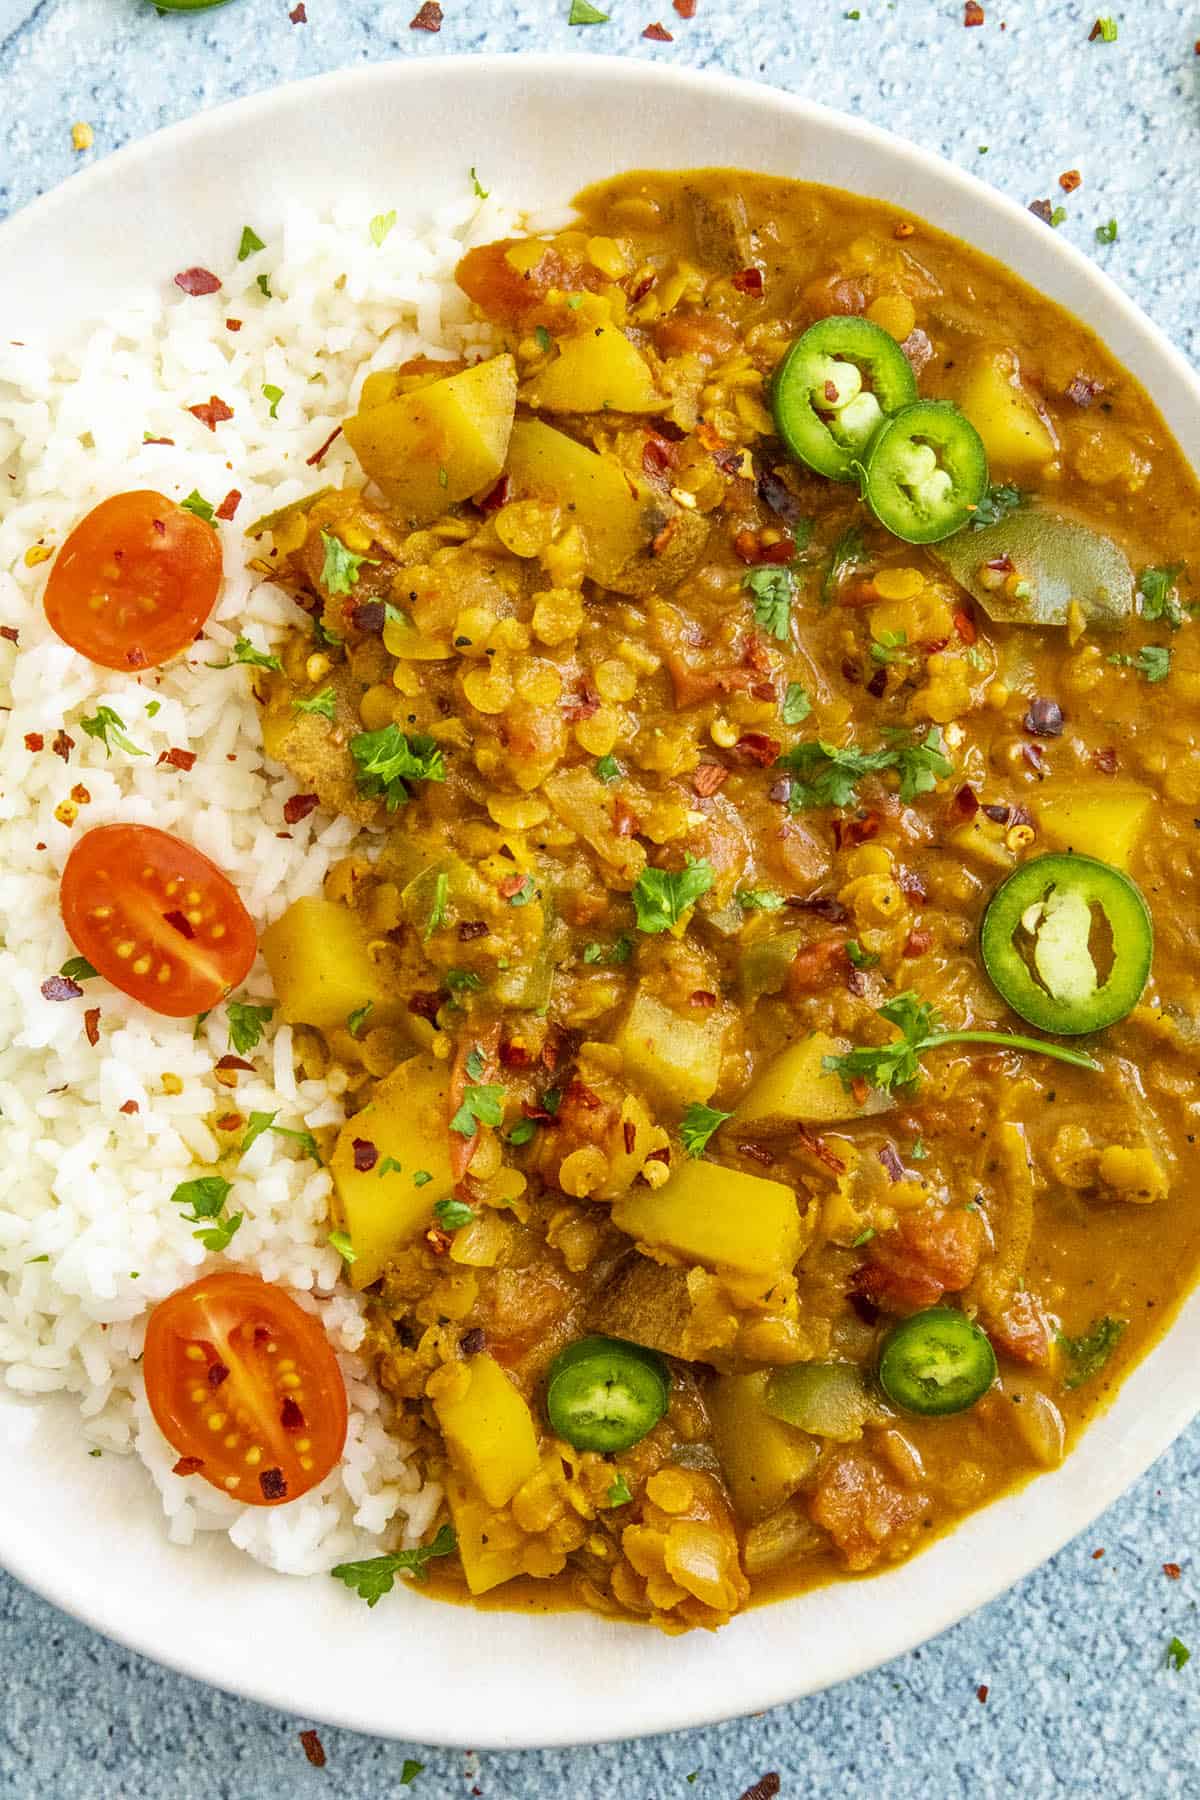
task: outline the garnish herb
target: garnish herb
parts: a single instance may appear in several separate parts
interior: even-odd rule
[[[776,765],[801,778],[792,782],[788,802],[789,811],[793,812],[812,807],[846,806],[856,803],[856,784],[864,775],[894,766],[895,756],[888,748],[866,753],[853,746],[838,747],[821,740],[810,740],[795,746],[780,756]]]
[[[357,1259],[357,1253],[354,1249],[348,1235],[340,1231],[331,1231],[328,1236],[328,1242],[341,1256],[347,1264],[353,1264]]]
[[[478,1082],[485,1073],[485,1061],[482,1050],[477,1044],[468,1054],[465,1063],[465,1072],[471,1081]]]
[[[893,752],[900,781],[899,796],[902,803],[907,804],[919,794],[932,791],[936,786],[937,781],[946,779],[953,774],[953,763],[945,756],[941,731],[937,726],[931,726],[925,737],[908,744],[894,743]]]
[[[1163,682],[1170,673],[1172,651],[1170,647],[1143,645],[1136,654],[1114,653],[1107,660],[1111,665],[1132,667],[1151,684]]]
[[[435,1203],[432,1209],[434,1217],[440,1228],[448,1232],[455,1232],[474,1221],[476,1214],[471,1205],[452,1199],[442,1199]]]
[[[161,709],[161,703],[155,699],[146,704],[145,710],[147,717],[153,719]]]
[[[540,324],[535,327],[534,332],[535,341],[540,351],[544,354],[549,353],[552,346],[551,335],[545,326]]]
[[[820,591],[822,604],[828,604],[835,598],[837,590],[847,573],[865,557],[865,540],[859,527],[852,525],[845,529],[835,543],[831,555],[831,561]]]
[[[269,415],[272,420],[277,419],[277,410],[279,402],[284,397],[284,390],[276,385],[268,383],[263,385],[261,391],[263,396],[269,403]]]
[[[475,196],[481,200],[486,200],[489,196],[490,190],[483,189],[478,178],[475,166],[473,164],[469,171]]]
[[[914,1142],[910,1150],[909,1154],[912,1160],[924,1160],[928,1158],[929,1152],[922,1138],[918,1137]]]
[[[1057,228],[1066,221],[1069,216],[1066,207],[1059,205],[1052,210],[1049,221],[1052,227]]]
[[[215,509],[213,505],[203,498],[195,488],[180,504],[181,509],[186,510],[208,523],[212,524],[215,516]]]
[[[907,633],[903,630],[883,631],[879,638],[872,641],[870,648],[870,659],[878,665],[887,666],[899,661],[909,661],[907,650]]]
[[[330,595],[345,595],[350,593],[358,581],[360,568],[363,563],[373,563],[379,560],[354,553],[335,535],[322,529],[320,534],[324,548],[324,561],[320,581]]]
[[[358,1593],[371,1608],[385,1595],[391,1591],[397,1574],[407,1573],[424,1580],[428,1561],[453,1553],[457,1546],[456,1534],[451,1526],[443,1524],[430,1544],[361,1561],[338,1564],[331,1570],[330,1574]],[[402,1780],[407,1785],[423,1765],[405,1762]]]
[[[1109,219],[1106,223],[1096,227],[1095,234],[1098,243],[1109,245],[1117,241],[1119,233],[1118,228],[1118,222],[1115,217]]]
[[[392,209],[387,212],[376,215],[371,219],[369,226],[369,233],[372,241],[377,247],[381,246],[395,225],[397,216],[396,210]]]
[[[1190,1659],[1191,1653],[1188,1648],[1177,1636],[1173,1636],[1168,1645],[1166,1655],[1166,1660],[1169,1667],[1177,1672],[1183,1668]]]
[[[514,1126],[507,1139],[508,1143],[515,1147],[520,1147],[531,1141],[537,1129],[537,1121],[527,1118],[522,1118]]]
[[[282,664],[277,656],[258,650],[246,636],[238,635],[229,658],[226,662],[209,664],[211,668],[222,669],[241,664],[281,672]]]
[[[763,889],[742,889],[736,895],[737,904],[745,911],[778,911],[786,904],[784,896],[773,890]]]
[[[228,1038],[230,1046],[241,1056],[257,1046],[261,1039],[264,1027],[272,1018],[275,1008],[273,1004],[260,1006],[245,1002],[230,1000],[227,1005]]]
[[[256,278],[256,284],[264,297],[268,299],[273,297],[270,285],[270,280],[268,274],[264,273],[260,273]]]
[[[522,907],[528,904],[534,897],[536,890],[532,877],[526,875],[518,889],[508,897],[508,904],[512,907]]]
[[[1117,20],[1110,16],[1102,16],[1097,18],[1089,36],[1091,41],[1098,40],[1105,43],[1117,42],[1119,31]]]
[[[431,1173],[425,1170],[418,1170],[413,1173],[412,1180],[414,1185],[418,1187],[422,1187],[430,1182],[433,1178]]]
[[[996,524],[1027,504],[1028,496],[1013,484],[991,484],[971,518],[971,528],[978,530]]]
[[[652,868],[645,869],[633,887],[631,896],[635,905],[637,929],[649,934],[656,934],[673,928],[703,894],[711,888],[715,878],[713,869],[707,860],[688,857],[684,870],[674,872]]]
[[[419,1774],[423,1772],[425,1765],[414,1758],[405,1758],[400,1777],[400,1786],[410,1786]]]
[[[247,1128],[239,1147],[239,1155],[245,1155],[259,1137],[272,1128],[277,1112],[252,1111],[249,1116]]]
[[[80,719],[80,726],[84,733],[103,742],[107,756],[111,756],[112,748],[115,747],[131,755],[142,756],[148,754],[133,743],[124,732],[124,720],[111,708],[100,704],[94,717]]]
[[[743,587],[750,591],[756,623],[778,640],[788,641],[790,633],[791,606],[795,595],[795,584],[790,569],[781,565],[764,565],[748,571],[743,578]]]
[[[595,772],[598,778],[607,785],[612,783],[622,778],[624,772],[614,755],[609,754],[598,759],[595,765]]]
[[[822,1058],[823,1068],[838,1075],[847,1091],[862,1081],[884,1092],[917,1084],[921,1073],[920,1058],[929,1051],[953,1043],[984,1043],[1006,1049],[1040,1053],[1074,1066],[1096,1071],[1100,1066],[1085,1054],[1045,1041],[1008,1033],[988,1031],[945,1031],[936,1008],[912,992],[900,992],[878,1009],[878,1016],[897,1027],[901,1035],[882,1046],[856,1048],[845,1054]]]
[[[567,22],[569,26],[593,25],[608,22],[609,15],[590,4],[590,0],[572,0]]]
[[[1140,574],[1138,587],[1143,618],[1148,622],[1163,622],[1173,631],[1179,629],[1183,623],[1183,612],[1179,602],[1175,584],[1182,569],[1182,564],[1165,567],[1148,567]]]
[[[586,964],[593,965],[606,963],[614,965],[626,964],[631,958],[634,946],[634,940],[628,933],[622,933],[611,946],[605,946],[598,942],[587,943],[582,953],[582,961]]]
[[[451,993],[456,995],[464,992],[479,991],[483,986],[483,978],[473,971],[455,968],[451,968],[446,971],[443,977],[443,984]]]
[[[1127,1320],[1106,1315],[1095,1320],[1086,1332],[1074,1339],[1059,1331],[1057,1341],[1070,1365],[1069,1370],[1064,1377],[1064,1386],[1070,1390],[1080,1387],[1094,1376],[1105,1364],[1120,1340],[1127,1326]]]
[[[679,1131],[682,1144],[687,1155],[694,1159],[700,1158],[716,1130],[731,1117],[731,1113],[723,1112],[698,1102],[688,1104],[680,1122]]]
[[[445,921],[447,909],[449,879],[447,873],[443,871],[436,876],[434,886],[434,896],[423,935],[423,941],[428,941],[432,935]]]
[[[880,960],[879,956],[865,951],[857,941],[852,939],[847,941],[845,945],[846,955],[853,966],[857,969],[864,970],[876,966]]]
[[[68,959],[62,966],[59,973],[69,980],[77,982],[97,977],[99,973],[88,960],[81,956],[75,956]]]
[[[408,803],[410,796],[406,783],[417,780],[445,782],[446,772],[443,754],[435,739],[425,735],[408,736],[393,724],[378,731],[358,734],[350,740],[349,748],[355,764],[358,789],[364,796],[384,798],[389,813]]]
[[[614,1508],[630,1503],[633,1497],[623,1473],[618,1473],[607,1494],[607,1503],[610,1508]]]
[[[789,682],[785,694],[781,709],[781,716],[784,724],[793,725],[801,723],[811,714],[812,707],[811,701],[803,685],[797,682]]]
[[[205,1176],[179,1184],[170,1196],[171,1203],[192,1209],[183,1215],[186,1221],[202,1227],[191,1234],[207,1249],[214,1252],[225,1251],[243,1220],[242,1212],[227,1217],[223,1212],[232,1184],[220,1176]]]
[[[396,1158],[386,1154],[381,1160],[376,1172],[377,1178],[381,1178],[389,1173],[402,1173],[402,1165]]]
[[[351,1012],[347,1015],[346,1026],[351,1037],[357,1040],[361,1039],[369,1016],[374,1008],[374,1003],[371,999]]]
[[[245,262],[250,256],[266,248],[264,242],[249,225],[243,227],[237,253],[237,262]]]
[[[336,699],[334,690],[331,686],[306,699],[296,699],[291,702],[293,710],[303,714],[314,714],[323,717],[330,722],[334,722],[336,710]]]
[[[494,1127],[502,1124],[506,1091],[502,1084],[468,1084],[464,1091],[462,1102],[450,1122],[450,1129],[467,1138],[475,1137],[478,1124]]]

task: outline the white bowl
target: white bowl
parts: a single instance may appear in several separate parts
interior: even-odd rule
[[[70,1406],[33,1408],[0,1388],[0,1556],[20,1579],[102,1632],[187,1673],[293,1712],[362,1730],[449,1745],[511,1747],[605,1740],[702,1724],[790,1700],[871,1668],[938,1633],[1033,1569],[1108,1506],[1194,1416],[1200,1347],[1200,1295],[1193,1295],[1170,1332],[1061,1469],[980,1512],[911,1563],[864,1581],[845,1582],[738,1618],[721,1633],[674,1638],[576,1613],[540,1617],[467,1611],[396,1593],[371,1612],[333,1580],[275,1577],[221,1543],[181,1551],[166,1544],[157,1500],[140,1466],[87,1456]],[[759,85],[613,59],[524,56],[397,63],[333,74],[214,110],[125,150],[71,180],[0,229],[4,336],[61,333],[177,265],[219,261],[244,219],[263,227],[290,196],[323,207],[352,187],[374,204],[417,214],[459,189],[469,166],[518,205],[560,206],[585,184],[625,168],[699,166],[713,161],[840,186],[900,204],[986,250],[1093,326],[1150,392],[1193,462],[1200,465],[1200,382],[1186,362],[1100,271],[1044,225],[973,178],[877,129]]]

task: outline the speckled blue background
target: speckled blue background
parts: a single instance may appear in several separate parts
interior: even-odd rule
[[[1010,1594],[922,1650],[836,1691],[753,1720],[628,1746],[478,1757],[381,1742],[322,1727],[327,1768],[309,1768],[297,1736],[310,1722],[235,1701],[112,1646],[0,1576],[0,1795],[67,1800],[276,1800],[277,1796],[436,1800],[735,1800],[766,1771],[778,1771],[783,1800],[948,1800],[952,1796],[1200,1796],[1200,1627],[1193,1548],[1200,1488],[1200,1426],[1187,1435],[1097,1526]],[[959,162],[1023,201],[1050,196],[1068,209],[1062,231],[1099,258],[1190,356],[1200,361],[1200,0],[1127,0],[1115,44],[1088,43],[1094,0],[985,0],[986,24],[964,31],[961,0],[700,0],[693,21],[680,20],[668,0],[608,0],[610,23],[570,30],[567,0],[448,0],[438,36],[409,30],[416,0],[307,0],[308,23],[289,22],[289,0],[241,0],[213,13],[160,16],[148,0],[0,0],[0,213],[16,209],[98,155],[221,100],[324,70],[372,59],[526,49],[619,53],[746,75],[872,118]],[[1165,1645],[1176,1634],[1198,1653],[1182,1673],[1166,1668]],[[96,146],[82,157],[70,145],[74,120],[90,122]],[[1118,243],[1098,247],[1094,227],[1116,216]],[[1064,199],[1056,177],[1078,167],[1084,185]],[[644,42],[642,28],[661,18],[674,42]],[[737,146],[718,145],[713,156],[734,161]],[[1182,1565],[1180,1580],[1165,1577],[1163,1562]],[[403,1787],[406,1760],[424,1765]]]

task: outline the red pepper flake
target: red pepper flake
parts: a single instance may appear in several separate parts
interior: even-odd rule
[[[219,277],[208,270],[200,267],[193,267],[178,273],[174,276],[174,284],[191,297],[204,296],[215,292],[222,286]]]
[[[304,0],[298,0],[298,4],[288,14],[289,19],[294,25],[308,23]]]
[[[1088,35],[1088,42],[1094,42],[1103,38],[1105,21],[1098,17],[1095,21]]]
[[[748,1141],[740,1143],[736,1146],[739,1153],[746,1158],[756,1162],[762,1166],[771,1166],[775,1160],[772,1151],[760,1144]]]
[[[964,8],[964,17],[963,22],[965,27],[969,28],[982,26],[985,21],[985,13],[983,7],[977,3],[977,0],[966,0]]]
[[[695,1008],[703,1010],[715,1006],[717,997],[715,993],[705,990],[694,990],[689,997],[688,1004]]]
[[[25,734],[24,741],[26,749],[32,753],[40,752],[44,747],[44,736],[36,731]]]
[[[672,539],[679,529],[680,516],[677,515],[669,519],[651,542],[651,551],[654,556],[662,556]]]
[[[169,766],[183,772],[190,772],[196,760],[196,754],[180,747],[172,747],[160,753],[157,759],[156,767]]]
[[[781,1788],[781,1779],[777,1772],[772,1771],[766,1773],[741,1796],[739,1800],[776,1800]]]
[[[1023,720],[1024,729],[1034,735],[1044,737],[1055,737],[1062,735],[1064,720],[1062,708],[1056,700],[1047,696],[1037,696],[1031,702]]]
[[[319,466],[325,456],[342,431],[342,427],[339,425],[333,429],[315,453],[306,459],[306,466],[313,467]]]
[[[732,747],[731,755],[750,766],[767,767],[775,763],[782,748],[781,742],[759,732],[749,732],[743,734]]]
[[[595,1110],[601,1106],[600,1096],[577,1077],[573,1077],[564,1092],[564,1101],[589,1110]]]
[[[288,1490],[281,1469],[275,1467],[260,1472],[259,1483],[264,1499],[271,1500],[286,1498]]]
[[[79,805],[89,804],[91,799],[90,791],[81,783],[77,783],[71,790],[71,799]]]
[[[130,1099],[121,1105],[119,1109],[120,1113],[127,1116],[135,1116],[139,1111],[139,1103],[135,1100]]]
[[[913,927],[909,932],[903,948],[904,957],[914,959],[924,955],[930,948],[932,944],[932,932],[926,929]]]
[[[585,687],[579,696],[569,696],[563,703],[562,710],[567,721],[576,722],[590,718],[600,709],[600,697],[595,691]]]
[[[360,1138],[353,1138],[352,1145],[355,1170],[361,1173],[369,1173],[375,1166],[378,1160],[378,1150],[372,1141]]]
[[[677,446],[658,432],[648,431],[643,449],[643,470],[650,475],[664,474],[674,463],[677,455]]]
[[[319,798],[314,792],[305,794],[293,794],[284,802],[283,813],[285,821],[290,825],[299,822],[308,816],[319,805]]]
[[[216,509],[214,515],[218,520],[229,521],[233,519],[242,498],[241,492],[235,488],[229,491]]]
[[[518,1068],[527,1067],[531,1061],[529,1049],[522,1043],[511,1041],[502,1042],[499,1049],[499,1060],[502,1066],[508,1068]]]
[[[498,892],[501,898],[508,900],[515,896],[524,888],[527,877],[520,873],[514,873],[503,878],[498,884]]]
[[[1181,1566],[1173,1562],[1165,1562],[1162,1566],[1163,1572],[1169,1580],[1176,1581],[1181,1578]]]
[[[1097,1548],[1092,1553],[1092,1560],[1098,1560],[1104,1557],[1106,1551],[1102,1548]]]
[[[510,478],[506,474],[501,476],[490,490],[476,503],[478,511],[486,516],[506,504],[510,487]]]
[[[1027,209],[1046,224],[1051,226],[1053,219],[1053,206],[1049,198],[1035,200],[1029,204]]]
[[[1103,384],[1081,375],[1072,378],[1065,390],[1065,397],[1082,410],[1087,410],[1104,391]]]
[[[230,1372],[228,1367],[218,1360],[210,1364],[207,1371],[207,1385],[214,1390],[218,1388],[228,1379]]]
[[[77,983],[62,975],[55,975],[42,982],[40,991],[47,1001],[63,1002],[82,996],[83,990]]]
[[[98,1007],[86,1009],[84,1016],[84,1022],[85,1034],[89,1043],[93,1048],[99,1041],[99,1022],[102,1010]]]
[[[170,925],[186,939],[191,940],[195,938],[195,932],[191,923],[181,911],[177,909],[163,915],[164,921]]]
[[[172,1472],[180,1476],[187,1476],[199,1472],[204,1466],[203,1459],[189,1455],[180,1457],[172,1468]]]
[[[982,1704],[986,1704],[989,1693],[989,1688],[987,1684],[980,1684],[976,1689],[976,1698]]]
[[[626,1155],[631,1155],[635,1149],[636,1139],[636,1126],[634,1121],[626,1119],[623,1123],[623,1142]]]
[[[1116,748],[1110,746],[1098,749],[1092,753],[1091,762],[1098,771],[1105,774],[1115,774],[1119,766],[1119,758]]]
[[[690,20],[695,17],[697,0],[673,0],[673,7],[678,16],[685,20]]]
[[[150,445],[157,445],[174,446],[174,438],[164,437],[147,437],[143,439],[143,447]]]
[[[305,1428],[305,1419],[302,1411],[295,1399],[288,1395],[282,1401],[280,1413],[280,1421],[283,1428],[291,1433]]]
[[[864,1105],[870,1092],[869,1085],[863,1077],[859,1076],[852,1080],[850,1088],[851,1093],[856,1102],[860,1106]]]
[[[221,1115],[216,1121],[217,1128],[223,1132],[230,1133],[238,1131],[245,1122],[243,1115],[235,1111]]]
[[[732,287],[740,293],[757,297],[764,293],[764,274],[758,267],[747,267],[734,274],[731,279]],[[836,400],[836,390],[833,398]]]
[[[1022,744],[1022,755],[1025,761],[1040,779],[1045,779],[1046,765],[1045,755],[1040,745],[1033,743]]]
[[[232,333],[238,332],[242,327],[243,321],[236,318],[227,318],[225,321],[225,328]]]
[[[436,33],[440,31],[444,16],[442,7],[434,0],[425,0],[410,23],[410,29]]]
[[[638,816],[619,794],[613,800],[612,813],[613,831],[616,836],[622,838],[631,838],[636,834],[639,823]]]
[[[954,613],[954,624],[956,632],[964,644],[970,647],[976,642],[978,633],[973,620],[969,613],[963,610]]]
[[[324,1768],[326,1764],[326,1754],[320,1738],[316,1730],[308,1729],[299,1732],[299,1738],[308,1762],[316,1768]]]
[[[1076,191],[1082,185],[1082,176],[1079,170],[1073,169],[1063,172],[1058,178],[1060,186],[1064,192],[1069,193]]]
[[[875,813],[868,813],[863,818],[846,821],[834,821],[834,832],[836,845],[840,849],[857,847],[871,840],[878,835],[881,825],[881,817]]]
[[[655,22],[646,26],[641,34],[643,38],[658,42],[674,42],[672,35],[660,22]]]
[[[485,921],[466,921],[459,924],[457,930],[457,935],[460,942],[469,942],[489,934],[489,928]]]
[[[652,273],[640,279],[629,293],[630,304],[636,303],[652,290],[657,282],[657,275]]]
[[[219,1059],[215,1066],[219,1070],[236,1070],[248,1072],[253,1072],[254,1066],[251,1062],[232,1054],[226,1054]]]
[[[968,820],[974,817],[979,808],[979,799],[973,788],[968,784],[964,784],[957,791],[954,797],[953,804],[956,812]]]
[[[19,629],[11,626],[5,625],[0,627],[0,637],[14,644],[18,644],[19,640]]]
[[[916,226],[910,221],[900,221],[893,227],[893,236],[899,240],[906,240],[915,234]]]
[[[419,991],[412,995],[407,1004],[407,1010],[415,1016],[423,1018],[431,1023],[435,1023],[442,1003],[441,993],[437,991]]]
[[[210,430],[215,433],[216,424],[231,419],[234,415],[233,410],[219,397],[213,394],[207,402],[191,406],[185,409]]]

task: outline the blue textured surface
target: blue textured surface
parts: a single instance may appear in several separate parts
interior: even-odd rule
[[[274,1795],[520,1800],[734,1800],[766,1771],[777,1770],[788,1797],[1092,1796],[1200,1795],[1194,1747],[1200,1719],[1200,1636],[1191,1542],[1200,1494],[1200,1428],[1194,1429],[1090,1532],[1010,1594],[922,1650],[836,1691],[757,1719],[643,1743],[572,1752],[481,1756],[389,1744],[322,1728],[327,1769],[309,1768],[296,1735],[310,1723],[235,1701],[115,1648],[0,1576],[0,1651],[6,1700],[0,1711],[0,1795],[67,1800],[261,1800]],[[981,174],[1019,199],[1062,198],[1056,176],[1074,167],[1084,175],[1061,230],[1096,255],[1189,355],[1199,361],[1200,9],[1194,0],[1127,0],[1116,44],[1087,42],[1094,11],[1058,0],[985,0],[986,24],[965,32],[960,0],[805,0],[698,0],[697,18],[682,22],[665,0],[612,0],[608,25],[568,29],[569,0],[450,0],[438,36],[408,29],[415,0],[307,0],[308,24],[289,22],[289,0],[241,0],[217,12],[161,17],[147,0],[0,0],[0,215],[68,177],[82,162],[224,99],[346,64],[398,56],[528,49],[615,52],[756,77],[884,123]],[[1178,1634],[1198,1655],[1181,1673],[1166,1668],[1166,1643]],[[92,124],[96,148],[82,158],[70,148],[74,120]],[[1116,216],[1121,234],[1111,249],[1096,246],[1095,225]],[[642,27],[661,16],[674,43],[643,42]],[[425,1765],[408,1788],[400,1785],[408,1757]],[[713,159],[736,161],[736,146],[720,144]],[[1165,1577],[1163,1562],[1182,1564],[1181,1580]]]

